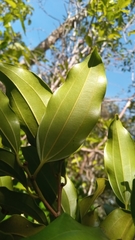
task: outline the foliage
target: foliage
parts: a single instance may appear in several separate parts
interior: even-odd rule
[[[18,64],[22,56],[23,57],[25,58],[26,62],[28,61],[29,62],[30,55],[30,51],[26,45],[22,40],[22,37],[20,32],[15,32],[14,27],[15,23],[19,21],[24,32],[25,33],[26,33],[25,22],[26,24],[26,20],[29,25],[31,22],[30,18],[32,14],[33,8],[24,1],[6,0],[0,0],[0,20],[1,24],[0,37],[0,62],[6,62],[14,64]]]
[[[64,84],[56,91],[52,93],[48,86],[36,75],[23,69],[7,64],[0,64],[0,79],[4,84],[6,88],[6,96],[1,90],[0,119],[1,117],[0,128],[1,139],[0,158],[0,167],[1,179],[7,176],[11,176],[10,183],[12,189],[8,187],[8,183],[1,182],[0,192],[1,220],[1,239],[14,237],[19,234],[20,238],[25,237],[31,238],[32,227],[35,229],[35,222],[38,222],[37,228],[33,233],[32,239],[42,239],[43,236],[48,239],[51,237],[49,227],[52,226],[52,236],[57,237],[58,232],[55,232],[56,227],[64,221],[64,224],[59,234],[64,235],[63,239],[67,239],[70,235],[71,239],[76,237],[80,239],[88,239],[90,234],[93,239],[107,239],[100,228],[87,228],[80,224],[88,209],[85,209],[82,204],[77,205],[77,195],[74,186],[66,175],[65,159],[80,147],[96,123],[100,115],[102,100],[104,96],[106,87],[106,78],[103,63],[96,49],[94,49],[88,57],[81,63],[74,66],[70,71]],[[30,231],[23,231],[23,226],[16,231],[9,228],[5,233],[4,229],[9,223],[15,230],[14,223],[17,220],[29,225]],[[21,128],[26,133],[28,141],[27,146],[20,146],[20,132]],[[48,225],[47,210],[51,213],[49,221],[52,221],[55,217],[59,217],[45,229],[45,225]],[[15,179],[22,185],[21,189],[17,192],[14,184]],[[97,190],[94,195],[97,196],[102,192]],[[29,223],[29,216],[33,220],[34,224]],[[104,180],[101,183],[103,190],[105,185]],[[90,203],[91,206],[95,198],[94,196]],[[21,217],[22,212],[26,218]],[[69,217],[70,214],[76,221]],[[66,222],[68,222],[65,229],[64,228]],[[87,204],[85,208],[89,208]],[[61,214],[64,212],[68,214]]]
[[[96,45],[107,65],[114,53],[124,60],[124,65],[130,68],[130,59],[125,60],[125,47],[121,40],[122,32],[126,31],[126,35],[130,36],[134,31],[127,31],[127,22],[133,22],[134,2],[121,0],[117,1],[92,0],[86,7],[87,14],[75,20],[62,43],[67,52],[61,51],[60,45],[51,46],[53,64],[45,62],[49,68],[49,74],[44,77],[51,86],[52,83],[54,93],[43,80],[33,73],[6,63],[18,64],[23,55],[25,59],[25,66],[30,66],[35,62],[31,60],[31,54],[43,64],[45,56],[41,50],[37,53],[34,49],[31,53],[22,41],[20,34],[15,33],[11,24],[19,20],[25,33],[25,21],[32,12],[32,8],[23,1],[4,0],[1,4],[0,11],[1,15],[0,19],[3,24],[1,33],[1,49],[0,80],[5,86],[4,93],[0,90],[0,202],[0,239],[47,239],[78,239],[83,240],[114,239],[133,240],[135,233],[134,225],[135,219],[135,210],[134,206],[135,194],[134,165],[134,141],[121,123],[117,115],[110,124],[110,120],[99,119],[102,100],[105,93],[106,79],[102,61],[96,49],[91,50]],[[97,200],[108,187],[110,185],[117,199],[117,208],[113,209],[110,205],[103,205],[106,212],[106,219],[100,219],[98,212],[99,205]],[[106,144],[104,157],[106,176],[104,172],[103,161],[103,151],[109,125],[108,140]],[[90,185],[92,176],[87,170],[93,164],[94,185]],[[66,75],[66,80],[61,87],[54,91]],[[76,65],[69,71],[73,64],[82,59],[85,61]],[[82,184],[86,184],[83,192],[78,188]],[[22,135],[23,130],[27,137],[25,144]],[[83,1],[78,1],[79,10],[83,5]],[[92,53],[84,60],[85,55],[90,51]],[[89,135],[96,123],[95,132]],[[77,174],[73,177],[73,168]],[[82,41],[75,41],[81,37]],[[86,183],[88,178],[90,186]],[[86,46],[86,51],[82,50]],[[78,193],[75,188],[74,183],[77,188]]]
[[[135,2],[130,0],[127,1],[123,0],[115,1],[109,0],[105,1],[101,0],[90,0],[86,6],[86,1],[74,1],[68,1],[70,2],[68,6],[67,18],[65,21],[67,27],[66,28],[63,22],[63,28],[59,27],[55,33],[60,33],[60,37],[50,45],[49,50],[49,61],[42,62],[42,57],[39,61],[38,70],[42,77],[46,81],[50,84],[52,89],[54,89],[62,83],[65,78],[69,69],[73,66],[72,65],[83,59],[91,50],[96,45],[101,55],[106,68],[113,66],[122,70],[123,71],[130,71],[134,63],[134,48],[132,38],[135,32],[134,29],[134,25],[135,17],[134,19],[135,9]],[[33,52],[39,48],[42,54],[48,50],[42,47],[47,43],[48,45],[51,38],[51,34],[33,50]],[[73,20],[72,24],[68,19]],[[52,37],[54,37],[54,32],[52,32]],[[47,58],[47,52],[46,55]]]

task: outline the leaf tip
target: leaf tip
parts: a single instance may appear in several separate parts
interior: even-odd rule
[[[92,52],[89,59],[88,64],[88,66],[89,68],[97,66],[97,65],[102,63],[102,60],[98,52],[96,47],[95,47]]]

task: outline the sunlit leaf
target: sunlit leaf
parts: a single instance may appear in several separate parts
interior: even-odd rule
[[[5,2],[7,2],[12,8],[16,8],[17,5],[15,1],[11,0],[5,0]]]
[[[8,188],[9,190],[13,190],[13,183],[11,177],[7,176],[2,176],[4,177],[0,177],[0,187],[3,187],[1,186]]]
[[[122,125],[120,121],[117,116],[115,118],[110,125],[109,129],[108,140],[106,144],[104,154],[105,168],[107,172],[109,181],[114,192],[119,200],[125,204],[126,209],[130,209],[130,202],[132,183],[135,173],[135,144],[129,133]]]
[[[20,127],[18,119],[14,112],[13,112],[9,106],[9,101],[5,94],[0,91],[0,134],[2,134],[3,145],[5,141],[6,146],[10,147],[16,154],[17,155],[19,150],[20,144]]]
[[[43,115],[45,112],[48,101],[51,96],[51,91],[44,81],[34,74],[30,72],[19,67],[19,68],[16,67],[11,65],[5,64],[1,64],[0,67],[0,81],[1,81],[5,84],[6,88],[6,93],[9,98],[11,106],[14,111],[18,117],[22,127],[32,136],[35,137],[37,130],[39,124]]]
[[[131,34],[135,34],[135,30],[130,31],[128,32],[128,36],[133,35]]]
[[[62,192],[62,208],[64,212],[68,214],[72,217],[75,218],[76,214],[77,204],[77,192],[71,180],[67,177],[67,182],[65,186],[63,187]]]
[[[48,161],[54,161],[59,160],[65,158],[78,149],[90,132],[96,123],[100,115],[101,106],[102,100],[104,96],[106,88],[106,79],[104,67],[101,59],[95,48],[91,55],[86,58],[83,62],[74,66],[70,71],[65,82],[51,97],[47,107],[46,113],[42,119],[41,123],[38,130],[37,137],[37,146],[40,160],[42,165]]]
[[[103,231],[109,239],[115,239],[130,240],[134,238],[135,229],[132,218],[131,214],[123,211],[124,210],[119,209],[115,209],[117,210],[112,211],[101,224],[100,226]]]

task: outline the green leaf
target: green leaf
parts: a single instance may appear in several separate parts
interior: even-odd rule
[[[24,193],[11,191],[4,187],[0,187],[0,205],[8,215],[16,214],[20,214],[23,213],[32,217],[40,223],[41,223],[45,224],[46,220],[45,216],[41,209],[38,206],[32,197],[31,197],[27,194]]]
[[[7,150],[0,148],[0,176],[10,176],[15,178],[22,183],[24,187],[27,187],[27,182],[26,177],[23,170],[22,169],[18,164],[16,160],[16,159],[15,155],[11,152]]]
[[[75,188],[71,180],[67,177],[65,178],[67,178],[67,182],[65,186],[63,187],[62,192],[62,208],[64,212],[68,214],[72,217],[75,218],[76,214],[77,206],[77,193]]]
[[[11,106],[14,111],[18,117],[22,127],[30,136],[31,137],[35,137],[36,133],[37,133],[37,129],[42,117],[45,112],[48,101],[51,96],[51,91],[44,81],[34,74],[33,73],[19,67],[19,68],[16,67],[11,65],[5,64],[1,64],[0,67],[0,81],[1,81],[5,84],[6,88],[6,93],[9,98]]]
[[[1,231],[0,232],[0,239],[3,240],[14,240],[13,236],[11,234],[7,234]]]
[[[3,17],[3,21],[4,25],[5,26],[10,23],[13,19],[13,18],[12,14],[8,13]]]
[[[24,19],[23,19],[21,11],[20,12],[19,17],[23,31],[24,31],[25,34],[26,32],[26,27],[25,29]]]
[[[13,237],[19,237],[19,239],[23,237],[25,238],[26,237],[31,236],[44,229],[46,227],[43,225],[41,225],[33,223],[29,221],[25,218],[19,215],[16,214],[14,215],[0,223],[0,230],[8,234],[12,234]]]
[[[91,211],[86,214],[83,218],[81,222],[83,225],[93,227],[98,227],[100,225],[100,221],[98,215],[98,213],[95,209]]]
[[[11,177],[7,176],[2,176],[4,177],[0,177],[0,187],[3,187],[1,186],[8,188],[9,190],[13,190],[13,183]]]
[[[5,2],[7,2],[12,8],[16,8],[17,6],[18,5],[14,2],[16,1],[10,0],[5,0]]]
[[[97,187],[95,192],[93,192],[95,193],[82,199],[79,203],[79,210],[81,219],[81,221],[84,217],[88,212],[88,211],[92,210],[91,208],[94,202],[103,192],[105,188],[106,184],[106,179],[102,178],[98,178],[97,181]]]
[[[100,226],[103,231],[109,239],[117,239],[128,240],[132,240],[134,237],[135,229],[132,218],[131,214],[123,211],[124,210],[119,209],[115,209],[117,210],[112,211],[101,224]]]
[[[130,209],[130,200],[131,194],[132,182],[134,178],[135,170],[135,163],[134,159],[135,155],[135,144],[129,133],[122,125],[120,121],[117,116],[115,118],[110,125],[109,130],[108,136],[108,140],[106,144],[104,154],[105,168],[107,172],[109,181],[112,188],[115,194],[120,201],[125,204],[126,209]]]
[[[123,10],[121,9],[124,8],[128,6],[129,6],[129,5],[131,2],[131,0],[125,0],[127,1],[123,0],[118,0],[118,2],[116,6],[119,10]]]
[[[128,32],[128,36],[133,35],[131,34],[135,34],[135,30],[130,31]]]
[[[135,179],[133,179],[132,187],[131,196],[131,212],[132,218],[134,222],[135,225],[135,203],[134,205],[135,201]]]
[[[13,112],[9,106],[9,101],[5,94],[3,94],[0,90],[0,100],[1,98],[0,105],[0,134],[2,134],[3,145],[4,143],[14,151],[17,156],[18,154],[18,153],[20,145],[20,127],[18,119],[14,112]]]
[[[40,160],[42,165],[48,161],[54,161],[59,160],[65,158],[78,149],[90,132],[96,123],[100,115],[101,106],[102,100],[104,96],[106,87],[106,79],[104,67],[101,59],[98,54],[96,49],[81,63],[74,66],[70,71],[65,82],[52,96],[48,104],[46,112],[42,120],[38,130],[37,137],[37,146]]]
[[[46,200],[51,204],[55,201],[57,193],[58,187],[57,174],[58,176],[58,169],[59,163],[57,162],[53,162],[55,163],[49,163],[45,164],[41,170],[39,172],[36,179],[37,184]],[[26,146],[28,147],[22,147],[22,152],[26,161],[28,162],[29,170],[32,175],[34,175],[33,174],[39,165],[40,163],[40,161],[36,150],[37,149],[31,146]]]
[[[36,234],[36,235],[26,238],[26,240],[39,240],[37,239],[44,240],[61,240],[59,239],[66,240],[91,240],[89,239],[96,240],[107,240],[107,239],[103,233],[100,228],[94,228],[86,227],[82,225],[77,222],[72,218],[68,215],[64,213],[43,230],[39,233]]]

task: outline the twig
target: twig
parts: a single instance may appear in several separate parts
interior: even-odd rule
[[[119,115],[119,119],[121,119],[129,106],[130,106],[131,102],[131,100],[128,100],[126,104]]]
[[[35,191],[37,194],[39,199],[40,199],[50,212],[51,213],[55,216],[53,217],[57,217],[59,216],[57,212],[53,209],[44,197],[37,184],[36,179],[34,179],[32,174],[30,172],[27,165],[25,165],[25,162],[23,167],[29,178]],[[34,195],[33,197],[35,197]]]

